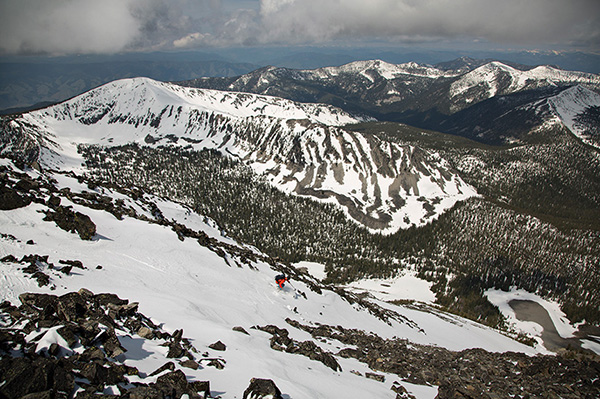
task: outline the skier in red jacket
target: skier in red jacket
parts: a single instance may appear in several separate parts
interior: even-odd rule
[[[287,277],[283,274],[279,274],[281,275],[277,275],[275,278],[276,283],[279,285],[280,289],[283,289],[284,286],[286,281],[289,281]]]

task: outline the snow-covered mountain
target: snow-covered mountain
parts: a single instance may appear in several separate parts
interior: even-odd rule
[[[56,106],[25,114],[8,122],[7,140],[14,140],[22,132],[36,140],[51,152],[42,151],[41,164],[51,168],[78,168],[81,160],[77,152],[78,144],[116,145],[134,142],[150,145],[167,145],[190,146],[195,149],[213,148],[237,157],[250,165],[257,173],[265,175],[275,186],[288,192],[339,204],[355,220],[374,230],[389,232],[414,224],[425,224],[458,201],[477,194],[454,173],[447,162],[436,153],[412,146],[386,142],[379,138],[346,130],[339,125],[359,122],[363,120],[331,106],[314,104],[297,103],[279,98],[253,94],[192,89],[146,79],[131,79],[111,83]]]
[[[561,70],[550,66],[524,67],[517,68],[497,61],[483,63],[472,60],[432,66],[409,63],[395,65],[376,60],[355,62],[338,67],[331,67],[312,70],[293,70],[282,68],[266,67],[236,78],[214,78],[198,79],[180,83],[189,86],[269,94],[299,101],[315,101],[329,103],[351,112],[361,112],[381,120],[396,121],[419,127],[457,134],[477,139],[470,128],[466,133],[454,128],[455,120],[472,107],[482,105],[480,109],[469,114],[471,118],[490,111],[484,108],[487,100],[527,96],[533,102],[547,98],[550,92],[559,92],[574,86],[579,86],[596,92],[600,91],[600,76],[588,73]],[[506,125],[522,124],[522,120],[500,124],[480,140],[493,143],[500,142],[500,135],[509,141],[519,137],[508,137],[505,133]]]
[[[524,71],[506,65],[499,62],[491,62],[475,69],[463,75],[451,84],[449,90],[449,98],[452,102],[451,111],[455,112],[470,104],[476,103],[495,96],[506,95],[522,91],[557,86],[566,86],[582,84],[587,84],[597,88],[600,84],[600,77],[592,74],[570,71],[565,71],[546,66],[540,66]]]
[[[76,376],[67,384],[74,394],[86,390],[90,393],[121,394],[140,387],[153,387],[180,372],[187,380],[209,381],[212,397],[238,398],[253,378],[272,379],[287,398],[363,397],[396,397],[394,392],[406,392],[417,398],[435,398],[469,385],[473,389],[486,389],[486,381],[497,380],[496,388],[508,392],[515,388],[534,393],[548,388],[544,379],[521,376],[516,383],[499,372],[495,378],[491,373],[463,376],[453,362],[468,358],[488,367],[531,367],[543,361],[558,364],[553,356],[535,357],[526,356],[546,351],[542,346],[528,347],[491,329],[424,305],[395,305],[325,285],[304,270],[282,264],[255,250],[229,239],[213,223],[185,206],[122,187],[117,190],[101,186],[90,187],[82,177],[71,173],[20,171],[11,161],[2,160],[3,187],[24,202],[4,204],[0,216],[0,283],[1,315],[0,327],[8,334],[19,334],[29,311],[36,314],[35,297],[24,292],[55,295],[62,304],[38,311],[39,325],[30,326],[21,340],[7,341],[16,357],[28,348],[46,358],[80,356],[76,363],[91,355],[85,329],[95,328],[114,336],[111,348],[105,334],[99,334],[95,342],[102,351],[96,359],[100,371],[67,370]],[[84,324],[84,299],[96,293],[111,303]],[[282,271],[293,281],[280,290],[272,278]],[[80,235],[75,234],[59,215],[78,214],[73,223]],[[123,308],[123,301],[106,293],[115,294],[134,303]],[[117,379],[114,374],[127,366],[127,374]],[[172,364],[155,375],[150,375],[170,360]],[[85,236],[80,231],[83,223],[92,235]],[[422,282],[421,297],[427,290],[427,283]],[[9,308],[24,303],[25,309]],[[28,375],[29,388],[35,376]]]
[[[262,94],[189,88],[142,78],[117,81],[50,108],[0,119],[0,397],[91,397],[98,394],[168,398],[418,398],[483,397],[560,396],[578,398],[598,396],[598,358],[578,348],[598,353],[597,248],[597,151],[581,144],[564,129],[564,124],[593,144],[598,135],[599,100],[590,81],[566,83],[546,71],[474,64],[459,71],[413,64],[393,65],[375,61],[313,71],[295,71],[271,68],[241,78],[276,91],[287,87],[310,98],[320,78],[322,98],[346,107],[295,102]],[[451,129],[485,138],[499,129],[510,140],[514,124],[528,133],[547,123],[548,135],[517,146],[493,147],[393,123],[360,123],[369,112],[395,97],[429,110],[435,100],[449,108],[446,94],[455,82],[457,103],[471,96],[474,104],[442,120]],[[254,172],[284,191],[337,204],[352,218],[377,231],[390,231],[413,224],[432,223],[388,236],[369,234],[325,205],[305,210],[316,204],[276,191]],[[220,213],[200,215],[195,199],[213,196]],[[249,223],[223,228],[219,217],[225,213]],[[441,310],[448,309],[504,329],[504,333]],[[292,279],[281,291],[273,279],[282,272]],[[252,228],[252,246],[244,243],[239,230]],[[483,193],[481,197],[454,171],[453,166]],[[215,181],[216,190],[193,190]],[[304,223],[296,224],[290,214],[299,214]],[[203,163],[201,156],[215,157],[213,163]],[[273,206],[256,211],[259,201]],[[231,180],[234,188],[218,191]],[[435,120],[441,108],[427,115]],[[364,100],[370,106],[352,108]],[[551,222],[565,220],[560,229]]]

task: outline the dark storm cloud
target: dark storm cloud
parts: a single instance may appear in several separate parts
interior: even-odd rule
[[[452,40],[493,42],[508,45],[542,46],[546,45],[565,46],[575,45],[597,50],[600,42],[600,0],[297,0],[22,0],[0,0],[0,53],[107,53],[132,50],[150,50],[256,44],[294,44],[362,41],[376,39],[396,43],[422,41]]]
[[[261,41],[312,42],[336,39],[349,39],[369,37],[386,38],[392,40],[403,40],[412,39],[427,40],[469,38],[501,43],[528,44],[574,44],[579,43],[598,44],[600,36],[600,1],[596,0],[376,0],[344,0],[332,1],[310,0],[262,0],[261,13],[263,26]]]

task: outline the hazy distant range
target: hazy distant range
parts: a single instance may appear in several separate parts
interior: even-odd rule
[[[432,64],[451,60],[463,56],[515,62],[527,65],[553,65],[564,69],[600,73],[600,55],[580,52],[557,53],[553,52],[463,52],[452,50],[416,50],[385,47],[352,48],[314,47],[270,47],[266,48],[234,48],[216,49],[210,52],[197,51],[170,53],[137,53],[110,55],[48,57],[42,56],[22,57],[0,57],[0,113],[17,112],[62,101],[105,83],[122,78],[143,76],[164,81],[177,81],[205,77],[241,75],[263,66],[270,65],[301,69],[312,69],[327,66],[335,66],[358,60],[379,59],[392,63],[414,62]]]

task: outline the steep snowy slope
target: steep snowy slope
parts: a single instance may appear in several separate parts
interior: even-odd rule
[[[70,174],[54,173],[44,177],[30,170],[28,179],[21,175],[21,181],[35,181],[41,188],[22,191],[36,201],[27,206],[0,211],[0,299],[19,304],[18,296],[24,292],[38,292],[59,295],[84,288],[96,293],[109,292],[139,303],[140,310],[169,333],[181,328],[199,352],[193,356],[201,362],[203,351],[222,360],[223,369],[205,365],[196,370],[176,364],[190,379],[209,380],[213,394],[226,398],[239,397],[252,377],[273,379],[288,398],[343,398],[394,397],[390,390],[398,376],[376,371],[386,379],[382,382],[363,377],[372,369],[353,358],[334,356],[342,369],[335,371],[316,360],[286,351],[273,350],[269,334],[251,327],[272,325],[287,329],[291,338],[301,342],[313,339],[308,333],[293,324],[335,326],[373,333],[382,338],[403,337],[414,345],[425,344],[456,350],[477,347],[492,351],[514,351],[532,354],[541,350],[524,346],[492,330],[469,321],[430,309],[386,304],[373,299],[365,301],[336,290],[319,286],[315,280],[225,237],[201,216],[180,205],[145,194],[132,196],[125,188],[118,192],[102,187],[91,188]],[[120,359],[147,374],[163,365],[167,348],[159,346],[160,341],[146,339],[135,334],[118,336],[127,351]],[[57,212],[63,206],[89,216],[97,229],[91,240],[83,240],[76,234],[61,230],[54,222],[44,218],[44,213]],[[24,272],[17,260],[31,254],[40,255],[35,267],[49,278],[49,285],[40,286]],[[438,387],[401,382],[404,387],[419,398],[434,398]],[[333,339],[316,340],[316,348],[335,354],[352,346]],[[272,277],[283,269],[292,275],[292,283],[283,290],[276,288]],[[81,262],[82,267],[66,273],[58,271],[65,260]],[[209,345],[220,340],[227,346],[225,352],[209,349]],[[5,173],[10,185],[16,182],[16,175]],[[3,160],[1,166],[16,170],[10,161]],[[122,218],[115,217],[115,209],[122,209]],[[241,326],[249,335],[231,329]]]
[[[582,86],[575,86],[547,100],[551,110],[569,130],[583,141],[600,149],[600,135],[599,137],[600,122],[598,119],[598,112],[586,118],[586,113],[590,113],[594,109],[598,110],[600,106],[600,94],[590,90]]]
[[[6,123],[9,141],[20,135],[30,137],[57,154],[48,153],[42,157],[42,164],[52,168],[79,168],[81,160],[76,151],[77,144],[117,145],[132,142],[153,145],[191,146],[196,149],[215,148],[244,160],[258,173],[265,174],[274,185],[288,192],[312,197],[341,205],[352,218],[372,229],[388,232],[414,224],[426,223],[459,200],[476,195],[475,191],[461,180],[437,153],[408,145],[404,146],[383,141],[379,138],[345,130],[337,126],[362,120],[331,106],[296,103],[278,98],[250,94],[191,89],[145,79],[131,79],[111,83],[57,106],[29,113]]]

